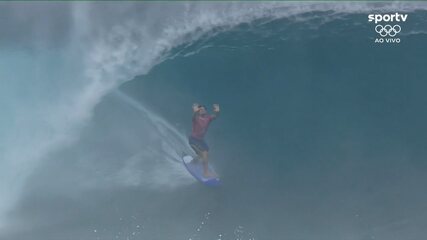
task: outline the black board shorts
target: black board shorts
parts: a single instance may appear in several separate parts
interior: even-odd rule
[[[192,148],[198,153],[198,152],[209,151],[209,147],[206,142],[202,139],[198,139],[191,136],[189,138],[189,143]]]

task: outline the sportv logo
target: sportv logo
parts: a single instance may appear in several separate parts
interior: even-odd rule
[[[396,13],[394,14],[372,14],[368,15],[368,21],[370,22],[375,21],[375,24],[378,24],[378,22],[383,22],[381,21],[388,22],[395,22],[393,21],[400,22],[405,22],[408,16],[408,14],[402,14]]]
[[[406,22],[408,14],[393,13],[395,14],[368,14],[368,22],[374,22],[376,25],[374,29],[380,36],[380,38],[376,38],[375,41],[377,43],[400,43],[400,38],[395,38],[396,35],[401,32],[401,26],[399,25],[402,22]],[[377,24],[383,22],[389,23],[391,24]],[[394,22],[399,22],[399,24],[393,24]]]

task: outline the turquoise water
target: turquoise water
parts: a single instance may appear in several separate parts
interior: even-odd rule
[[[1,130],[11,136],[15,134],[5,124],[15,122],[17,129],[27,125],[25,137],[4,138],[3,166],[8,166],[13,158],[21,160],[14,166],[18,174],[3,174],[2,192],[6,193],[0,211],[7,218],[3,227],[5,239],[223,239],[357,240],[378,239],[419,239],[426,234],[426,194],[423,190],[425,177],[427,98],[425,94],[427,23],[424,5],[309,4],[272,5],[246,12],[247,5],[212,4],[213,10],[202,4],[175,3],[162,7],[156,4],[128,5],[118,10],[107,4],[95,7],[88,4],[67,5],[75,15],[87,13],[99,28],[86,36],[86,29],[74,30],[91,41],[82,45],[77,38],[66,46],[59,44],[31,71],[40,78],[20,101],[10,93],[21,87],[21,82],[2,90],[6,113],[23,109],[26,114],[0,119]],[[193,102],[221,105],[221,117],[211,125],[206,139],[211,148],[210,161],[222,178],[223,184],[220,188],[208,188],[196,182],[185,170],[177,153],[189,150],[185,140],[191,129],[191,106]],[[408,21],[402,24],[399,44],[377,44],[373,24],[367,22],[367,14],[377,11],[401,11],[409,14]],[[161,9],[175,13],[183,8],[195,15],[193,22],[178,14],[155,18]],[[170,28],[163,36],[155,31],[171,23],[187,27],[183,34]],[[51,66],[55,56],[64,60],[62,47],[74,52],[72,60],[54,61],[65,69]],[[13,149],[16,143],[24,143],[38,154]],[[87,79],[71,72],[81,64]],[[20,191],[5,189],[17,178]],[[57,81],[60,71],[68,73],[66,78]],[[11,67],[3,79],[13,79]],[[24,74],[19,79],[24,83],[31,77]],[[42,150],[35,148],[41,143],[47,143]],[[108,10],[112,15],[102,17],[102,12]],[[229,19],[241,8],[243,13]],[[235,21],[226,24],[217,19]],[[175,33],[181,37],[166,39]],[[90,57],[81,60],[79,54]],[[30,55],[17,58],[32,59]]]

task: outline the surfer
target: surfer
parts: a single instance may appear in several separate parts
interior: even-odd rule
[[[215,119],[219,116],[220,108],[218,104],[213,104],[213,114],[208,114],[205,106],[200,104],[194,103],[192,107],[193,111],[192,126],[192,132],[189,138],[189,143],[190,145],[198,155],[198,159],[202,161],[203,165],[204,177],[217,177],[213,173],[209,172],[208,165],[208,154],[209,148],[207,144],[204,139],[204,137],[208,129],[210,122]]]

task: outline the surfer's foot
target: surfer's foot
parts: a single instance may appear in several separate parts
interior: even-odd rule
[[[205,178],[215,178],[218,176],[216,174],[209,172],[205,172],[204,175]]]

